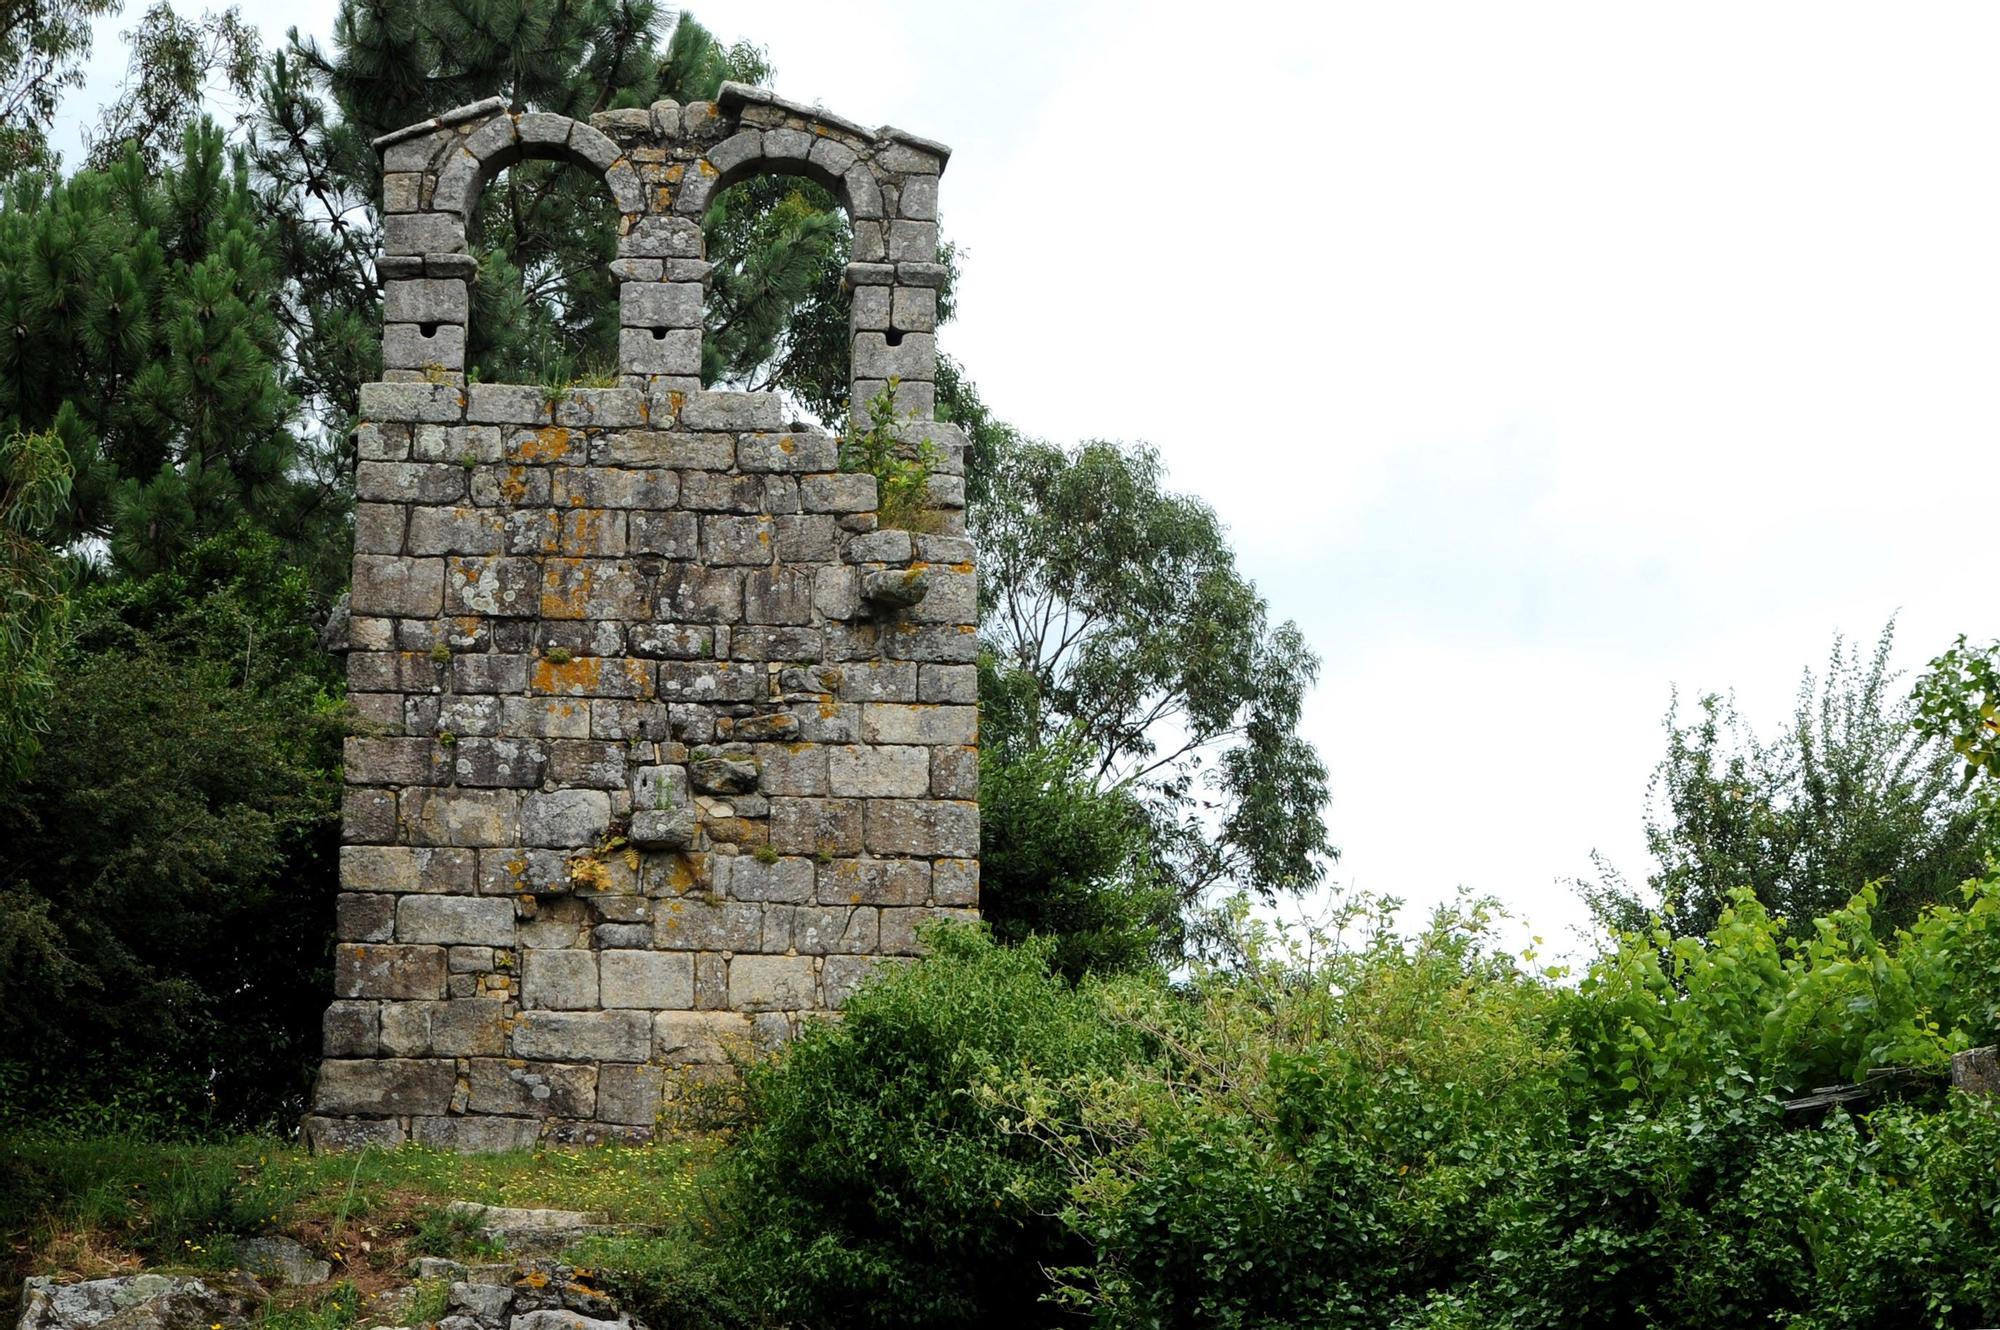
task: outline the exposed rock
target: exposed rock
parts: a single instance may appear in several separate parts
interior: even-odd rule
[[[754,762],[744,759],[725,757],[710,757],[691,762],[688,768],[690,781],[696,790],[710,794],[736,794],[747,793],[755,789],[758,781],[758,767]]]
[[[644,809],[633,812],[628,838],[633,845],[642,849],[682,849],[693,841],[698,825],[698,811],[690,804],[665,809]]]
[[[233,1327],[247,1324],[266,1295],[256,1283],[240,1273],[199,1278],[145,1273],[64,1284],[47,1277],[29,1278],[25,1284],[17,1330],[208,1330],[217,1325]]]
[[[334,603],[319,634],[319,643],[322,650],[330,654],[345,654],[354,649],[350,594],[344,592]]]
[[[917,569],[871,571],[862,577],[860,593],[863,600],[876,610],[886,611],[908,608],[922,601],[930,588],[925,570]]]
[[[478,1236],[511,1252],[547,1252],[559,1250],[580,1238],[612,1231],[601,1213],[491,1206],[468,1202],[454,1202],[448,1208],[450,1213],[469,1217],[476,1223]]]
[[[235,1245],[237,1260],[245,1270],[263,1280],[276,1280],[287,1287],[322,1283],[331,1277],[331,1264],[327,1261],[315,1258],[307,1248],[293,1240],[280,1236],[240,1239]]]
[[[449,1290],[447,1313],[438,1323],[438,1330],[647,1330],[619,1308],[609,1294],[589,1283],[589,1273],[551,1260],[529,1260],[506,1266],[470,1267],[475,1279],[456,1281]],[[502,1211],[511,1214],[562,1214],[566,1212]],[[490,1207],[467,1207],[484,1211]]]
[[[2000,1046],[1987,1046],[1962,1051],[1953,1055],[1951,1066],[1952,1083],[1955,1088],[1970,1093],[2000,1095]]]

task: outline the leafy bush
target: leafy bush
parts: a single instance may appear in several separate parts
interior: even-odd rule
[[[1012,755],[990,744],[981,751],[981,904],[983,916],[1000,942],[1014,945],[1033,935],[1051,940],[1050,963],[1066,977],[1134,969],[1175,949],[1179,934],[1177,898],[1170,883],[1154,871],[1149,855],[1150,829],[1143,811],[1125,789],[1096,787],[1079,768],[1080,749],[1060,741]]]
[[[1411,938],[1395,933],[1384,910],[1349,913],[1337,929],[1285,935],[1236,914],[1232,961],[1176,987],[1141,976],[1068,988],[1043,970],[1047,941],[1010,953],[967,931],[938,934],[936,953],[863,988],[841,1025],[814,1030],[751,1079],[756,1121],[742,1143],[726,1211],[746,1220],[730,1238],[743,1295],[777,1318],[815,1325],[1057,1324],[1068,1318],[1122,1330],[1170,1326],[1424,1330],[1785,1325],[1793,1330],[1985,1326],[2000,1310],[2000,1104],[1945,1090],[1941,1073],[1949,1051],[1994,1038],[2000,885],[1982,882],[1899,933],[1878,937],[1870,892],[1787,941],[1756,900],[1742,894],[1702,939],[1652,932],[1622,938],[1575,987],[1496,949],[1486,908],[1463,902]],[[1863,1074],[1886,1060],[1932,1075],[1897,1101],[1807,1118],[1782,1107],[1792,1091]]]
[[[94,587],[80,596],[62,687],[47,707],[48,739],[32,775],[0,807],[0,1089],[0,1122],[77,1131],[195,1132],[286,1117],[303,1100],[327,992],[339,802],[340,668],[315,642],[316,605],[303,570],[282,560],[275,540],[247,529],[197,545],[171,572]]]
[[[851,997],[839,1022],[809,1026],[778,1064],[751,1069],[747,1086],[751,1124],[737,1150],[734,1249],[776,1316],[817,1325],[1023,1325],[1047,1320],[1048,1267],[1082,1261],[1088,1249],[1062,1214],[1068,1184],[1064,1161],[1033,1136],[1011,1129],[1011,1112],[990,1090],[1004,1079],[1032,1067],[1057,1084],[1115,1075],[1146,1056],[1150,1043],[1137,1030],[1108,1020],[1098,988],[1074,989],[1049,973],[1046,942],[1002,949],[977,930],[945,928],[930,935],[934,957],[894,972]],[[1052,1111],[1074,1109],[1075,1100],[1059,1097]]]

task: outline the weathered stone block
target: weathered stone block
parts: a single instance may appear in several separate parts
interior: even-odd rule
[[[671,1065],[721,1065],[750,1056],[752,1043],[751,1026],[746,1016],[733,1012],[703,1011],[699,1012],[662,1012],[656,1017],[654,1027],[654,1051],[659,1061]],[[720,966],[720,957],[712,959]]]
[[[782,429],[782,402],[775,393],[753,393],[715,391],[690,394],[679,415],[682,427],[691,430],[712,430],[733,432],[758,431],[774,432]]]
[[[626,1064],[606,1064],[598,1069],[596,1117],[601,1121],[633,1125],[652,1125],[658,1118],[662,1094],[663,1069],[653,1066]]]
[[[732,623],[740,619],[742,611],[742,571],[737,568],[709,568],[683,563],[672,563],[663,568],[656,580],[654,600],[655,618],[701,624]],[[692,520],[694,514],[682,514]]]
[[[872,952],[878,943],[878,911],[871,907],[823,906],[803,906],[798,909],[793,920],[792,944],[798,952],[807,955]]]
[[[695,899],[681,899],[663,903],[656,911],[654,921],[654,945],[663,950],[698,950],[731,951],[757,949],[762,933],[761,907],[755,904],[730,902],[718,903]]]
[[[914,799],[908,800],[879,799],[866,802],[866,844],[870,854],[905,854],[957,857],[977,857],[979,846],[977,803]]]
[[[781,854],[828,855],[854,854],[861,851],[863,839],[862,801],[848,799],[773,798],[770,819],[770,845]]]
[[[384,1059],[364,1061],[331,1059],[323,1063],[314,1096],[314,1109],[321,1114],[375,1116],[392,1116],[422,1113],[443,1113],[450,1105],[456,1078],[451,1060]]]
[[[813,513],[873,511],[877,506],[877,481],[873,475],[858,473],[831,473],[803,476],[800,481],[801,504],[805,511]]]
[[[468,1109],[471,1113],[531,1117],[589,1118],[595,1115],[598,1073],[595,1065],[553,1062],[520,1062],[490,1058],[473,1058],[467,1075],[470,1091]]]
[[[928,792],[930,783],[930,749],[922,747],[898,746],[841,746],[828,751],[829,790],[833,795],[878,798],[919,798]]]
[[[592,951],[568,949],[554,950],[529,949],[524,952],[522,1002],[528,1009],[575,1011],[596,1009],[599,1005],[599,983],[598,954]]]
[[[816,898],[822,905],[916,905],[924,903],[931,894],[932,866],[924,860],[847,858],[834,860],[817,867]]]
[[[782,857],[767,863],[746,854],[717,861],[716,888],[731,900],[782,903],[803,903],[812,900],[815,884],[815,864],[805,857]]]
[[[777,557],[782,563],[833,562],[841,533],[833,517],[819,514],[804,514],[795,516],[779,516],[771,519],[771,529]]]
[[[530,1149],[538,1143],[542,1128],[542,1119],[491,1116],[473,1117],[425,1117],[416,1117],[413,1122],[413,1139],[428,1148],[455,1151],[461,1153],[492,1153]],[[446,1322],[460,1318],[447,1317]]]
[[[452,778],[458,785],[467,787],[532,789],[540,785],[548,762],[547,752],[535,741],[492,737],[458,738],[448,752]]]
[[[930,664],[920,667],[917,699],[923,702],[974,705],[978,702],[977,667],[972,665]]]
[[[701,557],[707,564],[720,566],[768,564],[772,562],[774,545],[773,519],[759,516],[742,517],[706,515],[701,519]]]
[[[803,956],[737,955],[729,964],[729,1005],[735,1011],[752,1012],[808,1009],[817,1006],[815,974],[811,958]]]
[[[970,745],[977,739],[977,707],[924,704],[869,703],[862,707],[862,731],[865,742],[878,744]]]
[[[931,877],[933,902],[942,906],[967,907],[976,906],[978,901],[979,863],[973,859],[939,860],[932,865]]]
[[[882,963],[882,958],[872,955],[843,955],[826,957],[821,977],[826,1008],[839,1011],[854,991],[869,979]]]
[[[379,1035],[379,1002],[336,1000],[329,1005],[323,1019],[323,1053],[329,1057],[373,1057],[382,1052]]]
[[[523,800],[521,820],[523,840],[527,845],[560,848],[590,846],[605,834],[610,823],[611,809],[609,797],[600,790],[567,789],[528,794]]]
[[[405,1000],[441,999],[444,995],[446,974],[444,951],[441,947],[342,943],[335,947],[335,992],[339,997]]]
[[[503,898],[460,896],[433,896],[413,895],[400,898],[396,924],[397,940],[404,943],[437,943],[508,947],[514,944],[515,914],[512,902]]]
[[[602,1004],[607,1007],[653,1010],[693,1008],[693,958],[686,952],[657,952],[645,950],[602,951],[599,960]]]
[[[553,1011],[531,1010],[520,1013],[510,1034],[511,1053],[521,1058],[582,1059],[635,1062],[644,1060],[650,1052],[653,1024],[649,1012],[624,1010],[604,1011]]]
[[[393,940],[396,896],[367,894],[344,891],[337,901],[337,920],[336,935],[339,940],[350,942],[384,942]]]
[[[430,1012],[430,1033],[431,1051],[440,1057],[497,1056],[505,1051],[504,1008],[502,1002],[486,999],[458,999],[432,1005]]]
[[[748,473],[787,473],[830,472],[838,469],[838,441],[827,435],[798,433],[745,434],[736,443],[736,464],[741,471]]]
[[[814,572],[811,568],[777,565],[769,568],[755,568],[745,574],[743,585],[744,622],[755,625],[805,625],[812,622],[814,615]]]
[[[354,561],[351,600],[352,612],[358,615],[429,617],[437,615],[442,607],[444,564],[442,560],[370,555],[357,555]]]

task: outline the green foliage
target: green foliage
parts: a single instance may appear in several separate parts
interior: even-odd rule
[[[1856,1075],[1887,1059],[1937,1073],[1944,1052],[1998,1036],[2000,882],[1987,882],[1893,936],[1879,935],[1868,893],[1791,941],[1746,893],[1702,940],[1657,933],[1627,937],[1576,986],[1496,950],[1488,906],[1462,902],[1412,937],[1390,929],[1386,903],[1357,903],[1324,928],[1279,933],[1235,911],[1228,962],[1175,989],[1141,978],[1069,989],[1039,972],[1035,959],[950,930],[934,938],[938,953],[864,987],[840,1025],[812,1032],[753,1079],[756,1114],[721,1212],[755,1218],[726,1235],[737,1304],[812,1325],[1052,1324],[1419,1328],[1986,1325],[2000,1308],[2000,1104],[1932,1086],[1858,1116],[1788,1116],[1778,1100],[1793,1089]]]
[[[840,1022],[808,1025],[779,1066],[751,1068],[746,1085],[752,1122],[733,1161],[740,1197],[726,1211],[741,1217],[731,1247],[775,1317],[813,1324],[1011,1326],[1043,1322],[1044,1266],[1078,1261],[1086,1251],[1058,1214],[1066,1188],[1061,1160],[1009,1126],[1010,1111],[980,1090],[1031,1066],[1058,1082],[1108,1074],[1142,1056],[1146,1042],[1138,1032],[1106,1021],[1094,988],[1074,989],[1049,974],[1042,945],[1002,950],[971,929],[945,929],[930,935],[936,958],[904,969],[851,997]]]
[[[47,709],[48,741],[32,775],[0,808],[0,1047],[7,1048],[5,1120],[63,1122],[85,1130],[116,1126],[102,1117],[123,1103],[145,1128],[178,1115],[181,1130],[264,1121],[297,1108],[315,1055],[334,891],[339,785],[339,666],[318,649],[313,626],[316,604],[303,570],[286,564],[273,539],[247,528],[194,547],[168,572],[93,588],[82,597],[58,692]]]
[[[599,1270],[609,1291],[641,1322],[654,1327],[730,1327],[771,1324],[761,1318],[756,1308],[756,1291],[743,1269],[733,1262],[717,1258],[716,1252],[685,1233],[674,1233],[660,1238],[587,1238],[566,1253],[567,1260]]]
[[[821,185],[797,178],[757,177],[734,186],[717,198],[704,222],[708,252],[718,257],[703,343],[703,378],[706,383],[734,383],[748,390],[785,389],[823,421],[835,421],[845,412],[849,394],[849,298],[843,278],[850,251],[850,232],[833,196]]]
[[[21,778],[38,748],[43,727],[42,710],[55,685],[55,668],[68,619],[67,568],[50,542],[51,533],[67,508],[72,479],[66,451],[56,433],[16,434],[0,437],[0,790]]]
[[[1322,821],[1327,799],[1324,765],[1298,730],[1299,710],[1319,664],[1293,624],[1270,625],[1264,600],[1237,569],[1221,524],[1206,503],[1167,491],[1157,454],[1094,442],[1072,451],[1016,440],[986,459],[985,500],[970,515],[982,555],[982,626],[998,681],[1009,681],[1009,704],[991,713],[1002,726],[1020,726],[1020,736],[986,727],[984,737],[1026,749],[1068,733],[1087,755],[1087,779],[1103,788],[1125,788],[1145,808],[1152,825],[1153,860],[1189,906],[1216,884],[1231,883],[1267,899],[1312,888],[1334,852]]]
[[[262,1320],[263,1330],[348,1330],[359,1321],[361,1313],[361,1297],[353,1282],[342,1280],[323,1292],[318,1292],[298,1303],[268,1313]],[[411,1319],[414,1324],[434,1323],[435,1317],[424,1320],[412,1314]]]
[[[80,84],[92,46],[92,20],[101,15],[116,11],[120,0],[42,0],[38,3],[11,4],[0,11],[0,184],[20,169],[50,166],[45,138],[64,90]]]
[[[1893,927],[1908,924],[1925,905],[1952,898],[1959,884],[1983,872],[1991,839],[1990,808],[1955,779],[1951,751],[1919,727],[1918,707],[1900,697],[1888,665],[1894,625],[1890,624],[1867,659],[1836,641],[1823,679],[1806,673],[1791,724],[1771,740],[1758,739],[1725,697],[1703,696],[1697,718],[1683,725],[1676,702],[1667,713],[1668,750],[1653,778],[1646,841],[1659,866],[1647,879],[1673,932],[1699,936],[1714,925],[1737,888],[1745,888],[1794,929],[1835,910],[1866,884],[1878,884],[1878,916]],[[1613,871],[1600,863],[1601,879],[1589,892],[1601,916],[1620,929],[1640,928],[1647,908]]]
[[[127,79],[118,95],[101,110],[99,127],[90,136],[89,165],[107,170],[130,151],[136,151],[150,172],[157,170],[179,145],[189,127],[203,118],[206,104],[218,87],[237,101],[249,100],[262,54],[255,29],[245,23],[236,7],[192,19],[179,15],[167,0],[157,0],[125,35],[130,45]]]
[[[1820,1085],[1861,1080],[1875,1067],[1896,1066],[1942,1071],[1952,1052],[1999,1036],[2000,971],[1990,967],[2000,948],[2000,902],[1990,881],[1968,889],[1965,908],[1933,907],[1907,931],[1885,940],[1877,936],[1872,888],[1789,942],[1776,920],[1747,892],[1739,892],[1706,937],[1675,936],[1663,926],[1628,936],[1583,979],[1568,1018],[1579,1053],[1571,1077],[1611,1102],[1636,1101],[1654,1107],[1696,1095],[1786,1097]]]
[[[1964,764],[1961,785],[1970,786],[1979,775],[2000,776],[2000,641],[1979,649],[1971,647],[1962,633],[1951,648],[1930,662],[1914,692],[1918,730],[1928,738],[1948,743]]]
[[[1147,819],[1127,790],[1097,787],[1088,779],[1080,746],[1060,740],[1017,752],[989,742],[981,750],[981,914],[998,941],[1015,946],[1036,935],[1049,939],[1051,964],[1065,977],[1133,969],[1175,954],[1180,934],[1174,891],[1152,868]]]
[[[283,334],[273,315],[282,278],[241,159],[232,160],[217,129],[191,126],[175,166],[155,173],[133,151],[106,171],[87,171],[51,186],[32,179],[15,184],[0,212],[0,315],[17,333],[0,344],[0,432],[52,432],[62,440],[74,480],[69,509],[50,535],[61,543],[101,537],[116,569],[143,575],[161,571],[193,544],[249,518],[303,549],[340,520],[340,503],[294,469],[299,449],[291,428],[296,406],[279,381]]]
[[[900,437],[910,428],[897,422],[893,403],[894,381],[867,403],[868,425],[851,429],[842,437],[839,455],[842,470],[874,475],[878,483],[878,517],[883,528],[924,529],[929,479],[940,457],[936,448],[927,437],[908,444]]]

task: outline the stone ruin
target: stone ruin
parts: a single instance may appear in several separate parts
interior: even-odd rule
[[[647,1138],[672,1095],[728,1075],[737,1053],[783,1040],[802,1020],[831,1013],[882,958],[916,955],[925,920],[973,914],[978,898],[974,549],[964,535],[963,434],[933,417],[939,180],[949,149],[891,128],[872,129],[732,83],[713,102],[608,112],[583,123],[482,101],[377,140],[384,167],[384,380],[362,387],[352,594],[340,636],[359,733],[348,740],[335,981],[307,1138],[322,1148],[415,1141],[463,1150]],[[721,190],[760,172],[806,176],[834,192],[852,224],[852,400],[892,393],[903,450],[936,449],[919,531],[882,527],[875,476],[841,471],[836,437],[786,420],[776,395],[704,390],[699,375],[706,280],[702,218]],[[618,386],[568,390],[465,382],[466,327],[476,266],[466,234],[488,180],[525,157],[566,160],[599,175],[618,206]]]

